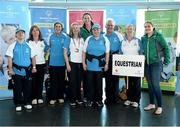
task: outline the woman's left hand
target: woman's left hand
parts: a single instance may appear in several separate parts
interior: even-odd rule
[[[104,69],[104,71],[107,71],[108,69],[108,64],[105,64]]]
[[[36,68],[33,68],[32,71],[32,73],[36,73],[37,72]]]

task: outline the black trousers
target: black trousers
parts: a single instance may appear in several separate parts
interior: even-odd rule
[[[32,103],[31,102],[31,89],[32,91],[31,83],[31,79],[29,78],[24,77],[26,76],[14,75],[13,78],[14,82],[13,91],[14,98],[13,96],[14,103],[16,106],[21,105],[23,105],[24,103],[24,105]]]
[[[36,65],[37,72],[36,73],[32,73],[32,99],[42,99],[43,84],[45,71],[45,64],[39,64],[41,65]]]
[[[81,86],[82,76],[83,72],[82,63],[76,63],[70,62],[71,70],[71,72],[69,72],[70,84],[71,100],[73,102],[75,102],[77,100],[81,100]]]
[[[120,76],[116,76],[112,75],[112,60],[110,60],[109,63],[109,67],[108,71],[105,72],[105,79],[106,85],[105,90],[106,96],[106,100],[110,102],[115,102],[115,101],[117,97],[118,91],[119,77]]]
[[[86,98],[87,98],[87,71],[84,71],[83,69],[82,83],[83,81],[83,97]]]
[[[141,84],[140,86],[141,78],[139,77],[128,77],[128,84],[127,97],[129,101],[130,99],[130,101],[139,103],[141,95]],[[127,79],[125,79],[125,80],[127,84]]]
[[[51,100],[62,99],[64,98],[64,92],[65,76],[65,66],[50,66],[49,72],[50,74],[50,79],[51,87],[50,89],[51,93],[50,98]]]
[[[87,100],[90,101],[96,102],[98,101],[102,101],[102,82],[103,72],[99,71],[87,71]]]

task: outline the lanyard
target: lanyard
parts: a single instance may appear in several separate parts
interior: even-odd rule
[[[80,39],[78,37],[78,44],[77,46],[73,37],[72,41],[73,39],[73,43],[75,47],[79,49],[80,45]],[[77,39],[76,38],[76,40],[77,40]]]
[[[78,45],[76,45],[74,38],[72,38],[74,46],[75,46],[75,52],[79,52],[80,42],[80,38],[78,38]],[[76,40],[77,40],[77,39],[76,38]]]

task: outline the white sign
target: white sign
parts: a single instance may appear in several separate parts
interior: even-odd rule
[[[144,63],[145,59],[144,55],[119,55],[115,54],[114,56],[113,54],[113,61],[112,65],[113,63],[112,74],[114,75],[125,76],[140,77],[144,77]]]

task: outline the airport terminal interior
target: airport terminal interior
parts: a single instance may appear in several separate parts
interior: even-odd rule
[[[177,58],[180,57],[180,48],[175,47],[180,45],[180,0],[0,0],[0,58],[2,52],[2,57],[6,60],[1,66],[1,59],[0,62],[0,126],[180,126],[180,62],[177,66]],[[116,103],[109,104],[105,104],[101,107],[95,106],[87,107],[83,104],[72,106],[70,105],[70,101],[68,97],[68,85],[66,89],[65,102],[62,104],[57,103],[54,105],[49,104],[46,100],[46,89],[44,83],[43,94],[44,104],[33,105],[32,109],[28,110],[23,107],[22,111],[18,112],[15,110],[15,106],[13,102],[13,93],[12,89],[8,89],[8,77],[4,67],[7,70],[5,62],[7,61],[6,57],[3,57],[5,50],[2,43],[6,43],[8,44],[6,39],[11,39],[15,36],[13,30],[15,34],[15,28],[20,26],[24,28],[26,32],[26,40],[29,35],[29,30],[32,25],[36,25],[40,27],[44,39],[48,42],[51,34],[53,33],[53,26],[54,22],[59,21],[63,24],[63,31],[69,34],[70,24],[75,21],[82,25],[82,15],[86,12],[91,13],[93,21],[100,24],[102,32],[106,33],[106,20],[109,18],[114,19],[116,25],[118,25],[121,30],[119,32],[124,36],[124,31],[127,24],[131,24],[135,26],[135,36],[140,39],[144,34],[144,25],[145,21],[152,21],[159,32],[163,34],[169,46],[170,52],[170,63],[168,66],[164,66],[161,76],[162,104],[163,112],[159,115],[154,114],[155,110],[148,111],[144,111],[144,107],[149,104],[149,98],[147,80],[141,75],[141,98],[139,103],[139,107],[125,106],[124,101],[119,95],[119,93],[123,88],[126,85],[125,80],[129,75],[120,75],[119,80]],[[103,77],[103,101],[104,103],[106,98],[105,93],[105,88],[106,84]],[[46,73],[44,81],[47,79],[48,75]]]

